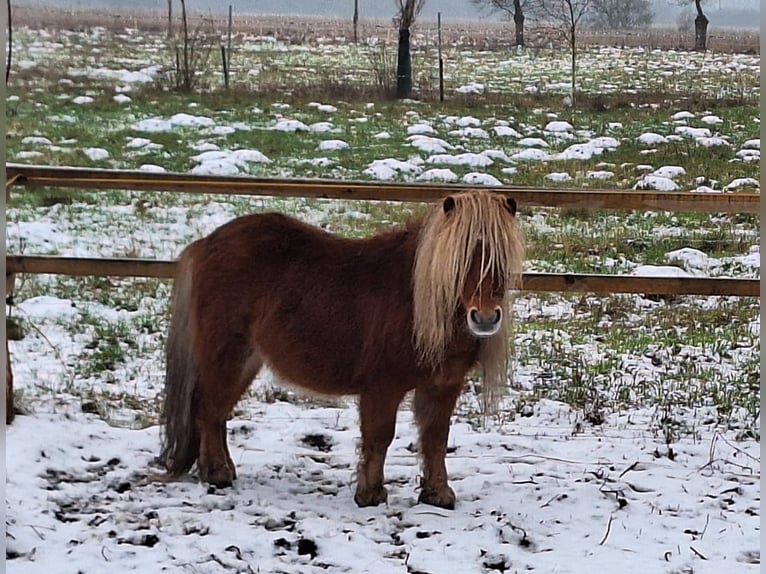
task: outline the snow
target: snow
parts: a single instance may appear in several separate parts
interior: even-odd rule
[[[547,132],[555,132],[553,133],[569,132],[574,129],[572,125],[568,122],[564,121],[550,121],[543,129]]]
[[[132,100],[130,97],[123,94],[118,94],[112,97],[113,101],[114,101],[119,104],[123,104],[131,102]]]
[[[574,180],[568,173],[564,172],[553,172],[546,175],[544,179],[554,182],[566,182]]]
[[[499,186],[503,185],[501,181],[489,174],[476,172],[469,172],[464,175],[462,179],[463,183],[472,185],[493,186]]]
[[[494,132],[497,137],[505,137],[522,138],[523,136],[518,131],[513,128],[509,126],[501,125],[497,125],[492,128]]]
[[[554,159],[559,160],[590,160],[593,156],[600,155],[606,149],[595,145],[591,142],[585,142],[587,143],[574,144],[554,156]]]
[[[678,177],[685,175],[686,171],[683,167],[679,166],[662,166],[654,171],[652,175],[660,177],[672,179]]]
[[[310,131],[309,127],[304,123],[298,120],[290,119],[278,120],[271,129],[279,131],[291,132],[302,131]]]
[[[634,187],[634,189],[645,190],[671,191],[676,191],[681,188],[670,178],[648,174],[650,175],[645,175],[638,181]]]
[[[72,99],[72,103],[80,105],[89,104],[94,102],[94,98],[89,96],[79,96]]]
[[[452,170],[444,168],[434,168],[426,170],[416,178],[420,181],[427,181],[456,182],[458,181],[458,177]]]
[[[652,132],[645,132],[638,136],[635,140],[640,144],[652,146],[665,143],[668,141],[666,137],[656,133]]]
[[[147,118],[136,123],[131,126],[133,130],[144,132],[166,132],[172,130],[172,125],[168,120],[164,120],[160,118]]]
[[[666,253],[668,261],[681,264],[686,270],[698,270],[707,271],[712,268],[720,265],[719,261],[709,256],[700,250],[693,248],[686,247]]]
[[[527,137],[520,139],[516,144],[527,147],[539,147],[546,148],[550,146],[545,140],[541,138],[531,137]]]
[[[460,165],[464,165],[472,167],[486,167],[491,165],[494,163],[492,159],[484,155],[470,152],[455,155],[447,154],[437,154],[430,156],[426,159],[426,163],[433,164]]]
[[[407,135],[426,134],[432,134],[437,132],[430,124],[426,123],[417,123],[407,127]]]
[[[515,153],[510,156],[512,160],[533,161],[547,161],[553,158],[548,153],[542,150],[534,148],[530,148]]]
[[[588,170],[586,173],[586,178],[589,179],[604,180],[613,178],[615,174],[611,171],[605,170]]]
[[[672,115],[671,119],[675,121],[690,119],[695,117],[696,116],[692,113],[688,111],[680,111]]]
[[[715,115],[705,115],[700,120],[701,122],[710,125],[719,125],[723,123],[723,120],[719,116]]]
[[[87,157],[93,161],[101,161],[109,158],[110,156],[109,152],[106,149],[94,147],[84,148],[83,152]]]
[[[392,180],[400,173],[407,173],[418,174],[422,172],[422,168],[409,161],[404,161],[392,158],[386,158],[381,160],[375,160],[369,164],[363,173],[368,176],[378,180]]]
[[[733,191],[740,188],[745,187],[755,187],[760,189],[759,181],[755,179],[750,177],[744,178],[735,178],[728,184],[722,189],[725,191]]]
[[[443,154],[455,147],[442,139],[425,135],[415,134],[416,135],[411,135],[406,139],[410,141],[410,145],[421,151],[431,154]]]
[[[41,136],[29,136],[22,138],[21,143],[24,145],[52,145],[52,141],[49,138]]]
[[[602,430],[585,425],[575,434],[576,415],[561,403],[542,401],[526,415],[504,425],[475,430],[465,423],[452,424],[446,465],[459,501],[454,512],[417,504],[418,460],[408,447],[415,439],[411,412],[399,412],[396,436],[386,463],[389,497],[387,506],[359,509],[353,502],[352,479],[358,430],[354,408],[305,408],[287,403],[259,404],[247,419],[230,423],[229,440],[240,475],[234,487],[214,492],[191,478],[167,482],[152,480],[159,439],[157,427],[135,430],[110,427],[93,415],[76,412],[43,412],[20,417],[6,431],[7,484],[6,489],[7,551],[18,557],[6,564],[17,574],[61,571],[63,564],[75,565],[82,572],[107,571],[225,572],[373,572],[377,573],[436,572],[486,573],[501,563],[519,571],[578,573],[597,563],[604,571],[641,574],[690,571],[707,574],[745,570],[759,552],[758,443],[734,444],[721,434],[701,428],[696,439],[683,439],[673,444],[673,461],[663,440],[639,430],[650,414],[612,415]],[[329,452],[315,451],[301,441],[308,434],[328,437]]]
[[[688,272],[681,268],[676,266],[650,265],[639,265],[630,272],[630,275],[642,277],[660,277],[683,278],[692,276]]]
[[[484,84],[475,82],[470,83],[459,87],[454,90],[458,93],[465,94],[480,94],[484,92],[485,88]]]
[[[488,139],[489,135],[486,130],[481,128],[469,127],[465,127],[457,130],[452,130],[448,132],[448,135],[455,137],[468,138],[484,139]]]
[[[374,139],[383,140],[391,139],[391,137],[392,137],[390,133],[386,131],[382,131],[377,133],[372,136]]]
[[[349,149],[350,147],[348,143],[342,140],[334,139],[330,140],[324,140],[319,143],[318,148],[321,151],[339,151]]]
[[[707,128],[696,128],[688,126],[677,126],[675,129],[675,133],[682,136],[693,138],[702,138],[711,137],[711,131]]]

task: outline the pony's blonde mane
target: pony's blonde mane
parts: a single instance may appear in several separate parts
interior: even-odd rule
[[[507,198],[500,194],[484,190],[473,190],[452,195],[454,207],[446,213],[441,202],[434,207],[425,220],[420,232],[413,271],[414,323],[414,341],[422,364],[435,368],[442,362],[446,348],[450,344],[455,327],[454,317],[477,245],[481,244],[482,265],[481,274],[482,279],[489,274],[503,279],[507,289],[515,289],[520,286],[524,249],[523,239],[517,220],[508,212]],[[502,304],[505,312],[501,330],[495,335],[482,341],[479,359],[483,372],[483,380],[489,403],[493,402],[492,393],[506,383],[511,320],[507,292]]]

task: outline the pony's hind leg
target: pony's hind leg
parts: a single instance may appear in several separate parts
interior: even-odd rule
[[[448,509],[454,509],[455,501],[454,491],[449,487],[445,460],[451,415],[462,388],[462,381],[458,384],[454,383],[450,384],[438,383],[416,389],[414,399],[414,409],[420,437],[420,452],[423,464],[423,473],[419,501],[428,504]]]
[[[383,486],[384,478],[384,466],[387,450],[394,436],[397,409],[405,393],[394,389],[385,389],[385,393],[367,391],[360,396],[359,407],[361,431],[362,436],[360,458],[357,471],[357,487],[354,499],[359,507],[374,506],[387,502],[387,489]]]
[[[232,410],[259,371],[263,363],[257,352],[252,352],[244,364],[239,364],[240,369],[230,369],[214,374],[201,373],[200,381],[197,423],[200,435],[200,452],[198,462],[199,478],[218,487],[229,487],[238,474],[228,448],[226,422]],[[234,381],[234,383],[224,384],[229,381]]]

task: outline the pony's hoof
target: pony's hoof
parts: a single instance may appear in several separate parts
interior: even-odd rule
[[[453,490],[448,486],[438,490],[425,489],[421,491],[418,500],[418,502],[435,506],[450,510],[454,510],[455,507],[456,497]]]
[[[233,486],[233,481],[236,477],[236,473],[227,467],[219,467],[211,470],[200,469],[199,475],[201,481],[212,485],[218,488],[224,488]]]
[[[375,506],[387,502],[387,490],[385,487],[381,487],[376,490],[371,489],[365,491],[357,490],[354,499],[356,503],[359,507]]]

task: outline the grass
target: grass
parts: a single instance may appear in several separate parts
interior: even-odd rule
[[[620,138],[618,147],[586,161],[516,162],[517,173],[508,176],[501,160],[483,170],[508,184],[550,187],[546,174],[564,170],[574,179],[565,186],[631,188],[641,176],[636,164],[684,166],[686,173],[675,181],[684,189],[695,189],[698,176],[721,187],[736,177],[758,177],[759,162],[731,161],[745,140],[758,138],[759,63],[739,57],[740,73],[726,76],[719,71],[724,56],[588,50],[581,55],[582,94],[575,109],[562,105],[560,92],[539,90],[563,80],[560,52],[541,50],[512,56],[502,51],[480,54],[465,46],[448,49],[448,99],[442,103],[435,98],[429,47],[415,54],[421,102],[398,102],[383,98],[373,70],[351,76],[342,69],[370,68],[371,48],[340,45],[312,48],[251,42],[248,52],[235,54],[233,89],[221,90],[215,70],[207,70],[206,90],[189,96],[167,91],[161,81],[133,89],[128,105],[114,102],[115,81],[67,76],[67,68],[140,68],[152,63],[168,64],[163,38],[131,32],[86,39],[76,32],[61,33],[64,46],[43,62],[29,50],[37,32],[21,30],[17,56],[38,61],[34,68],[14,70],[8,91],[7,139],[8,159],[35,150],[41,154],[24,162],[131,169],[150,162],[183,173],[196,166],[194,143],[212,142],[224,149],[258,149],[273,162],[246,166],[249,174],[277,177],[324,177],[365,180],[364,169],[377,158],[429,157],[408,144],[406,127],[417,121],[429,121],[457,152],[493,149],[511,154],[520,149],[513,139],[496,137],[491,127],[504,120],[525,135],[546,137],[552,154],[586,138],[559,141],[541,132],[551,118],[569,121],[575,129]],[[687,297],[650,301],[637,296],[527,294],[517,302],[515,390],[506,413],[527,414],[540,399],[562,400],[581,412],[585,424],[599,425],[612,413],[651,408],[653,433],[670,441],[695,429],[687,413],[713,407],[716,424],[739,428],[743,438],[759,434],[758,304],[752,299]],[[7,207],[10,251],[173,259],[182,246],[230,218],[255,211],[279,210],[348,236],[364,236],[421,212],[423,206],[379,202],[233,197],[175,194],[19,189]],[[21,276],[16,301],[50,294],[85,306],[65,327],[78,345],[60,360],[68,368],[66,391],[81,400],[82,408],[116,424],[144,425],[157,421],[169,283],[155,280]],[[721,263],[710,274],[758,276],[759,270],[744,267],[734,259],[759,242],[760,222],[758,216],[556,210],[521,206],[529,269],[560,272],[627,273],[637,264],[668,264],[667,252],[693,246]],[[634,139],[643,132],[674,133],[673,112],[684,109],[698,114],[689,124],[700,127],[703,113],[716,113],[724,122],[710,131],[725,133],[732,147],[705,148],[686,138],[660,145],[649,155]],[[230,134],[218,135],[207,129],[179,127],[164,133],[140,133],[130,126],[147,117],[167,118],[180,112],[209,117],[219,125],[246,125]],[[450,137],[450,117],[476,116],[490,137],[486,139]],[[330,120],[340,133],[280,132],[269,128],[280,118],[298,119],[307,125]],[[61,239],[46,244],[22,233],[25,223],[54,226]],[[28,337],[35,337],[58,322],[13,315]],[[481,96],[457,96],[453,89],[469,81],[483,82],[487,89]],[[351,150],[321,153],[316,147],[326,138],[346,140]],[[296,400],[290,392],[269,390],[255,397],[265,401]],[[81,150],[92,146],[107,149],[110,159],[92,162]],[[139,135],[162,147],[129,149],[125,143]],[[609,180],[589,180],[586,173],[604,168],[615,173]],[[30,134],[49,138],[53,147],[21,143]],[[321,168],[298,160],[328,156],[333,164]],[[331,114],[319,111],[311,102],[333,103],[338,110]],[[76,105],[73,96],[92,95],[93,104]],[[460,178],[476,168],[449,166]],[[470,399],[463,405],[462,416],[470,416]],[[391,139],[373,137],[386,130]]]

